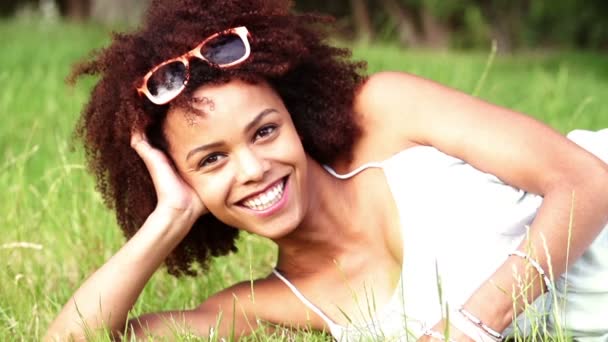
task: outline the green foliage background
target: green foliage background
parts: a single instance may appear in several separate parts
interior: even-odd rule
[[[556,47],[581,48],[608,51],[608,2],[603,0],[392,0],[294,0],[297,10],[327,13],[337,17],[344,38],[362,38],[362,31],[370,30],[375,41],[397,41],[403,28],[400,22],[404,17],[410,26],[410,33],[417,37],[415,45],[434,45],[431,31],[442,31],[443,40],[439,45],[462,48],[487,48],[492,40],[498,40],[501,46],[501,52],[508,52],[520,48]],[[0,0],[0,17],[26,12],[39,8],[43,13],[49,4],[54,4],[57,13],[72,19],[111,22],[129,21],[133,26],[150,0]],[[366,24],[357,19],[357,8],[363,8],[369,22],[369,28],[365,28]],[[412,46],[409,41],[405,46]]]
[[[608,2],[601,0],[460,0],[395,0],[394,2],[407,13],[416,30],[423,30],[421,22],[424,11],[429,13],[443,29],[449,31],[451,47],[468,48],[487,47],[492,39],[497,39],[498,34],[506,34],[511,41],[513,48],[563,47],[608,50]],[[315,10],[335,15],[347,33],[357,31],[357,25],[353,20],[351,4],[357,0],[341,1],[307,0],[296,2],[297,8],[306,11]],[[377,33],[379,40],[394,41],[398,34],[398,24],[387,8],[387,0],[374,1],[360,0],[367,6],[372,23],[372,27]]]
[[[81,150],[71,137],[73,126],[94,80],[86,79],[73,89],[63,84],[71,63],[87,55],[90,49],[102,46],[108,42],[105,29],[91,25],[50,24],[37,21],[0,21],[0,85],[0,116],[0,228],[0,341],[23,341],[40,340],[47,326],[80,283],[115,252],[124,241],[110,212],[105,209],[84,166]],[[489,52],[438,52],[408,51],[393,45],[355,45],[355,57],[369,60],[369,72],[384,70],[403,70],[427,77],[471,93],[478,89],[481,98],[528,113],[565,132],[574,128],[600,129],[608,126],[608,62],[604,56],[592,53],[562,52],[529,53],[510,56],[498,56],[490,68],[486,69]],[[240,252],[214,261],[210,271],[202,277],[177,279],[169,277],[163,269],[157,272],[147,286],[133,310],[133,315],[153,311],[194,307],[212,293],[237,281],[266,275],[274,264],[276,250],[271,242],[245,234],[239,242]],[[327,336],[298,332],[295,338],[301,340],[327,340]],[[272,339],[287,340],[290,334],[278,334]],[[261,335],[253,339],[266,340],[269,336]],[[404,94],[404,101],[416,101]]]

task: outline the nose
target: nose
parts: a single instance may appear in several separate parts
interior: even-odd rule
[[[243,148],[236,154],[238,169],[236,173],[237,181],[242,184],[259,181],[263,180],[265,174],[270,168],[270,163],[264,158],[258,155],[251,148]]]

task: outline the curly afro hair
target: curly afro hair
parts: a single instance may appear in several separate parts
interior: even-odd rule
[[[186,89],[173,103],[178,105],[201,85],[222,82],[237,78],[248,82],[265,81],[279,94],[290,113],[307,153],[321,163],[329,163],[339,158],[348,160],[361,130],[355,120],[352,107],[355,93],[364,80],[365,63],[350,61],[350,50],[332,46],[327,42],[329,34],[322,28],[333,21],[329,17],[311,14],[294,14],[290,0],[154,0],[151,4],[141,27],[132,33],[115,33],[109,46],[94,53],[91,58],[75,66],[69,79],[73,82],[82,75],[100,76],[75,130],[76,136],[83,141],[89,170],[94,174],[98,191],[102,194],[105,204],[116,212],[117,221],[127,238],[132,237],[154,209],[157,202],[154,186],[145,165],[129,144],[132,130],[145,131],[153,145],[165,151],[167,146],[162,133],[162,126],[170,105],[156,106],[137,93],[136,88],[142,77],[155,65],[188,51],[209,35],[231,27],[246,26],[251,34],[252,56],[244,63],[231,69],[217,69],[201,61],[192,60],[190,80]],[[205,269],[210,258],[234,251],[238,231],[208,214],[199,218],[189,233],[164,262],[172,275],[195,275],[193,264],[198,263]]]

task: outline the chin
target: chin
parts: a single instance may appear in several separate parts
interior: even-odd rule
[[[297,229],[297,225],[293,225],[283,226],[277,230],[276,226],[271,228],[269,227],[259,227],[259,229],[256,229],[256,234],[272,240],[277,240],[285,238],[291,234]]]
[[[293,233],[298,227],[301,222],[299,215],[295,215],[285,215],[274,220],[251,222],[253,221],[243,222],[241,220],[240,224],[235,226],[244,231],[264,237],[273,240],[281,239]]]

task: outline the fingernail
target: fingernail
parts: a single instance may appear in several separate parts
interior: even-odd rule
[[[133,137],[131,140],[131,145],[133,148],[137,146],[139,144],[146,141],[140,137]]]

